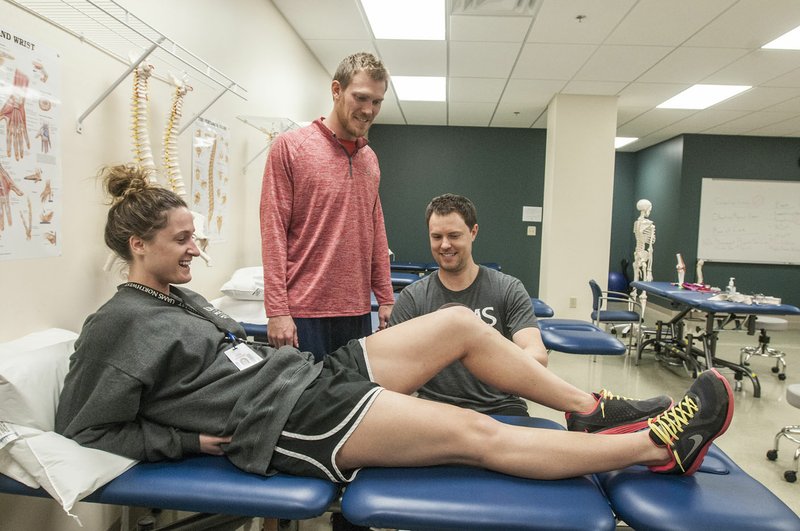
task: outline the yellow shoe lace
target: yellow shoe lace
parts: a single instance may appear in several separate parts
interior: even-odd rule
[[[676,462],[683,472],[685,472],[683,465],[677,453],[673,450],[674,443],[682,432],[684,428],[693,417],[695,413],[700,410],[697,404],[690,396],[685,396],[680,402],[670,409],[658,416],[648,420],[648,425],[650,429],[672,452]]]
[[[615,395],[611,392],[603,388],[599,393],[601,397],[606,399],[600,401],[601,416],[605,419],[605,401],[612,400],[630,400],[632,399],[619,395]]]

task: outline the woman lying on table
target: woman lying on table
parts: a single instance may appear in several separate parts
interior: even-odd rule
[[[714,370],[703,373],[676,405],[667,397],[633,401],[606,393],[586,393],[562,380],[463,307],[449,307],[347,344],[316,364],[312,355],[290,347],[275,348],[245,342],[243,328],[198,294],[174,285],[191,281],[190,264],[199,253],[193,239],[193,218],[184,201],[171,191],[149,184],[148,175],[137,166],[123,165],[104,169],[105,187],[113,199],[104,233],[107,245],[129,264],[129,281],[85,323],[76,344],[57,413],[56,431],[85,445],[144,461],[176,459],[195,453],[224,454],[239,468],[264,475],[274,471],[325,478],[337,482],[350,482],[361,467],[457,464],[476,466],[527,478],[556,479],[644,464],[656,472],[691,474],[699,467],[711,442],[728,428],[734,407],[728,382]],[[569,432],[512,426],[473,411],[407,396],[456,359],[485,383],[566,413]]]

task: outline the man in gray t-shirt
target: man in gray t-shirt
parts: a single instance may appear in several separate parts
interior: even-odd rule
[[[547,365],[547,351],[543,344],[529,296],[521,282],[516,278],[475,263],[472,256],[472,244],[478,232],[476,208],[468,198],[452,194],[446,194],[433,199],[426,209],[426,217],[432,254],[439,267],[437,271],[405,288],[400,294],[390,318],[390,326],[433,311],[448,303],[458,303],[469,307],[486,323],[528,352],[543,365]],[[527,406],[523,400],[481,382],[472,376],[459,361],[446,368],[418,391],[420,397],[453,404],[486,413],[512,415],[527,415]]]

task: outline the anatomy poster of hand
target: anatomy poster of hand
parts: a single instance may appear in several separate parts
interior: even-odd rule
[[[60,88],[60,76],[57,53],[43,46],[36,40],[0,24],[0,260],[35,258],[60,255],[59,231],[61,223],[61,177],[59,128]]]
[[[205,234],[210,241],[223,241],[229,188],[229,171],[228,156],[230,140],[230,134],[227,127],[203,118],[198,118],[194,125],[193,137],[192,170],[192,187],[190,201],[191,209],[203,215],[206,220]]]

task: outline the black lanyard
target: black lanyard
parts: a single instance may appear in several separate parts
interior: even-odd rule
[[[126,282],[122,287],[132,288],[151,296],[167,304],[178,307],[204,320],[209,322],[225,334],[228,339],[235,343],[244,341],[237,336],[229,329],[207,314],[187,304],[182,300],[176,298],[144,285],[134,282]]]

